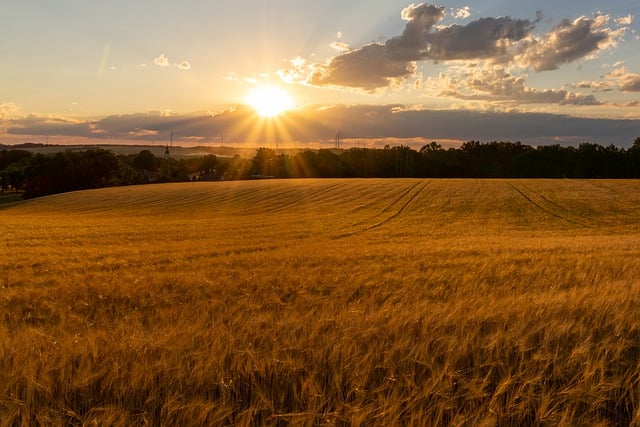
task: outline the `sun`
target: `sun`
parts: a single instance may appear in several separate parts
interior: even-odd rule
[[[254,109],[259,116],[267,118],[270,117],[274,117],[294,107],[294,103],[292,98],[288,92],[276,86],[265,85],[257,87],[250,92],[245,99],[245,102]]]

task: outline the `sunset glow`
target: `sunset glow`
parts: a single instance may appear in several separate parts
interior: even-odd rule
[[[285,91],[278,87],[266,85],[268,86],[260,86],[251,91],[244,101],[255,110],[257,114],[263,117],[274,117],[294,107],[294,103],[292,97]]]
[[[381,146],[391,143],[417,146],[430,141],[461,143],[471,140],[515,140],[534,145],[558,144],[575,146],[583,142],[630,147],[640,128],[640,9],[639,1],[609,2],[582,0],[523,2],[498,2],[450,0],[442,2],[383,1],[350,3],[334,0],[320,2],[206,1],[173,2],[168,0],[102,3],[70,0],[63,5],[48,1],[45,9],[27,1],[8,1],[0,15],[3,55],[0,83],[0,143],[47,142],[64,145],[72,142],[133,144],[154,142],[171,127],[178,143],[213,143],[223,138],[228,145],[252,146],[266,143],[249,120],[280,122],[279,137],[287,132],[299,146],[333,145],[338,127],[347,147],[361,142]],[[294,108],[296,114],[281,114]]]

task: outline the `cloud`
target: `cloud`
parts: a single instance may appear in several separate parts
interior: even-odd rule
[[[599,13],[591,18],[583,16],[573,20],[563,20],[546,34],[538,35],[533,34],[535,27],[542,19],[542,12],[537,12],[535,20],[506,17],[489,17],[477,19],[465,25],[454,24],[446,26],[438,25],[445,18],[446,12],[444,7],[421,3],[417,5],[413,4],[402,10],[401,17],[406,23],[401,35],[380,43],[372,43],[357,49],[351,49],[345,44],[336,41],[332,46],[343,52],[322,64],[313,64],[306,83],[317,86],[329,86],[373,92],[392,87],[398,87],[411,78],[419,78],[416,65],[421,61],[448,62],[461,62],[482,61],[488,64],[499,64],[533,69],[538,72],[558,69],[562,65],[581,60],[594,58],[604,50],[617,46],[634,18],[630,15],[614,20],[621,28],[611,28],[609,15]],[[565,91],[526,91],[526,98],[557,98],[566,95],[562,102],[572,105],[594,105],[598,103],[593,96],[582,96]],[[464,19],[469,17],[470,7],[464,7],[450,12],[455,18]],[[625,91],[635,91],[633,84],[625,84]],[[605,85],[600,85],[599,90],[606,90]]]
[[[303,82],[306,78],[305,73],[306,60],[299,56],[288,61],[290,66],[288,69],[281,69],[276,72],[280,79],[284,82],[288,84],[299,83]]]
[[[617,89],[623,92],[640,92],[640,74],[631,72],[625,67],[619,67],[604,76],[604,80],[598,81],[584,81],[574,84],[574,87],[592,89],[598,91],[610,91]]]
[[[523,67],[529,67],[537,71],[545,71],[558,69],[562,65],[584,58],[594,57],[602,50],[615,46],[624,33],[625,28],[614,30],[604,27],[609,20],[609,16],[601,14],[592,19],[583,16],[573,21],[564,20],[542,38],[529,40],[521,46],[519,54],[516,58],[517,63]]]
[[[92,137],[97,135],[96,129],[92,121],[79,121],[61,117],[39,116],[32,114],[26,117],[18,119],[12,119],[8,121],[9,126],[7,129],[7,134],[22,135],[39,135],[50,136],[60,135],[73,137],[78,136]]]
[[[17,105],[11,102],[0,102],[0,121],[8,120],[18,115],[21,110]]]
[[[569,92],[564,90],[560,90],[559,93],[564,93],[565,97],[561,102],[560,100],[560,105],[586,106],[602,105],[603,103],[597,100],[594,95],[584,95],[577,93]]]
[[[316,64],[313,71],[307,80],[311,85],[322,86],[330,85],[355,88],[370,92],[386,87],[394,86],[415,73],[417,67],[413,61],[399,60],[393,58],[388,55],[388,48],[379,44],[370,44],[360,49],[348,52],[342,55],[335,57],[327,64]]]
[[[622,26],[627,26],[632,24],[634,19],[632,15],[630,14],[625,17],[623,17],[619,18],[614,21],[617,25]]]
[[[622,67],[612,71],[612,72],[607,75],[607,78],[611,79],[617,83],[621,91],[626,92],[640,92],[640,74],[636,73],[630,73],[626,67]]]
[[[524,143],[555,143],[558,138],[579,142],[592,142],[628,146],[637,136],[640,120],[590,119],[554,114],[457,110],[423,110],[397,105],[365,105],[353,106],[338,105],[334,106],[310,106],[288,113],[281,122],[277,136],[283,144],[292,141],[299,144],[321,141],[332,141],[338,128],[346,139],[413,138],[417,139],[496,140],[518,140]],[[217,141],[222,131],[226,142],[237,145],[244,144],[260,145],[274,140],[273,128],[264,124],[251,109],[239,107],[219,113],[166,114],[159,112],[111,116],[92,121],[77,121],[60,118],[52,118],[31,116],[9,122],[8,133],[15,135],[81,136],[100,140],[167,141],[173,128],[174,141]]]
[[[435,86],[439,83],[442,89],[441,96],[465,100],[490,101],[517,104],[554,104],[580,106],[602,104],[592,95],[584,95],[563,90],[541,89],[530,88],[526,84],[526,75],[514,76],[505,68],[488,66],[483,68],[479,67],[469,67],[456,78],[442,74]]]
[[[324,64],[315,64],[307,82],[319,86],[328,85],[359,89],[371,92],[384,88],[397,85],[406,79],[415,75],[417,61],[428,60],[441,61],[460,60],[497,59],[506,55],[512,44],[528,36],[538,21],[516,20],[508,17],[498,18],[483,18],[472,22],[464,26],[454,25],[442,27],[435,26],[445,18],[445,8],[426,4],[411,5],[402,11],[401,18],[407,22],[402,35],[390,39],[383,43],[373,43],[356,50],[352,50],[332,58]]]
[[[174,66],[182,70],[190,70],[191,68],[191,64],[187,61],[186,60],[179,63],[173,64],[169,61],[169,60],[164,54],[160,54],[160,56],[156,57],[154,60],[154,62],[157,66],[164,67]]]
[[[465,26],[455,25],[441,28],[427,37],[428,47],[426,59],[440,60],[444,61],[453,60],[466,60],[491,59],[502,61],[509,52],[509,48],[516,42],[521,40],[530,35],[537,21],[533,22],[526,20],[517,20],[507,17],[499,18],[483,18],[473,21]]]
[[[155,64],[162,67],[167,67],[171,64],[170,63],[167,57],[163,54],[161,54],[161,55],[155,58],[154,61]]]
[[[307,82],[313,85],[320,86],[328,85],[348,87],[371,91],[397,84],[415,73],[415,61],[422,59],[426,48],[425,38],[429,31],[444,18],[445,8],[422,4],[417,5],[412,4],[403,10],[401,14],[402,19],[407,21],[402,35],[388,40],[383,44],[373,43],[356,50],[352,50],[331,59],[326,64],[315,64]]]
[[[614,83],[607,81],[581,81],[572,85],[575,88],[586,89],[590,89],[599,92],[608,92],[614,90]]]
[[[470,7],[466,6],[462,8],[452,12],[452,16],[457,19],[466,19],[470,17],[471,16]]]
[[[330,45],[333,49],[344,52],[347,52],[351,50],[350,46],[346,43],[337,41],[335,41],[330,44]]]

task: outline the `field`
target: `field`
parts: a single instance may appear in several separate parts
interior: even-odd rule
[[[640,181],[508,180],[294,180],[173,184],[116,188],[64,194],[0,207],[0,425],[444,425],[640,425]]]

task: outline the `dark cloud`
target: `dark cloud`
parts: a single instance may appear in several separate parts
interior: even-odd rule
[[[410,6],[402,11],[402,17],[407,23],[401,36],[392,38],[383,43],[373,43],[356,50],[352,50],[333,58],[327,64],[316,64],[308,80],[313,85],[333,85],[361,89],[369,91],[392,86],[413,75],[416,68],[415,62],[423,60],[441,61],[491,59],[497,61],[505,60],[511,46],[529,35],[540,17],[535,21],[513,19],[508,17],[479,19],[464,26],[458,25],[436,28],[437,24],[444,19],[446,12],[445,8],[424,4]]]
[[[472,22],[465,26],[453,25],[438,30],[427,37],[428,51],[424,59],[428,59],[445,61],[454,60],[501,59],[501,57],[508,56],[508,49],[513,43],[521,40],[530,34],[536,23],[528,20],[517,20],[507,17],[500,18],[483,18]]]
[[[416,67],[414,61],[398,60],[392,57],[387,45],[371,44],[360,49],[348,52],[333,58],[328,64],[314,66],[314,70],[308,78],[308,82],[313,85],[320,86],[328,85],[355,88],[373,92],[377,89],[392,86],[411,76],[415,73]]]
[[[516,59],[519,65],[532,68],[537,71],[544,71],[557,69],[562,65],[593,55],[599,51],[615,45],[620,37],[624,34],[624,29],[613,30],[604,26],[609,18],[605,15],[599,15],[593,19],[581,17],[573,21],[564,20],[541,39],[524,43],[519,54]]]
[[[61,118],[42,117],[34,115],[31,115],[21,119],[15,119],[7,121],[7,133],[17,135],[55,135],[93,137],[99,136],[100,132],[95,129],[93,122],[74,121]]]
[[[278,138],[282,145],[299,144],[321,141],[331,141],[339,128],[344,138],[366,140],[386,138],[480,140],[517,140],[527,143],[555,143],[559,141],[611,143],[627,147],[640,133],[640,120],[591,119],[552,114],[480,112],[465,110],[409,110],[400,105],[370,106],[337,106],[329,107],[311,106],[285,114],[277,121],[261,120],[250,110],[244,108],[232,109],[216,115],[203,113],[178,115],[169,115],[157,113],[114,116],[91,122],[74,122],[34,117],[9,121],[8,133],[15,135],[39,135],[95,138],[124,141],[166,142],[173,129],[174,143],[179,144],[183,141],[202,143],[219,141],[220,134],[224,132],[224,142],[230,144],[270,145]]]
[[[316,64],[307,80],[310,84],[319,86],[328,85],[363,90],[371,92],[400,84],[405,80],[416,75],[416,62],[428,60],[439,62],[452,61],[482,61],[492,64],[514,64],[537,71],[554,70],[567,63],[595,56],[602,50],[615,46],[626,32],[626,26],[614,29],[608,27],[609,15],[599,14],[593,18],[581,17],[573,21],[565,20],[541,37],[536,37],[532,32],[542,19],[542,13],[538,12],[534,20],[505,17],[489,17],[481,18],[464,25],[437,26],[446,16],[445,8],[426,4],[410,5],[402,11],[402,18],[407,22],[402,35],[390,39],[383,43],[373,43],[356,50],[351,50],[332,58],[324,64]],[[534,95],[542,99],[546,96],[553,98],[553,102],[562,102],[572,104],[597,104],[594,97],[581,97],[565,92],[565,99],[560,92],[548,91],[545,93],[527,92],[529,98]],[[623,85],[625,91],[637,91],[636,81]]]
[[[421,4],[417,6],[412,5],[402,11],[402,18],[408,22],[401,36],[390,39],[384,44],[374,43],[367,45],[360,49],[350,51],[333,58],[326,64],[316,64],[308,80],[311,85],[329,85],[356,88],[368,91],[373,91],[380,88],[391,86],[414,74],[416,61],[424,58],[426,51],[426,37],[430,30],[445,17],[445,9],[431,5]]]
[[[636,76],[629,79],[625,81],[623,85],[621,86],[621,90],[627,92],[640,92],[640,75],[636,75]]]

